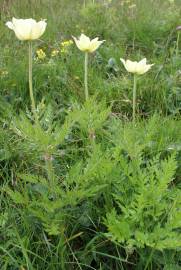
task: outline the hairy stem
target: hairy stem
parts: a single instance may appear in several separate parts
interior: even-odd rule
[[[84,79],[85,93],[85,98],[87,101],[89,97],[88,88],[88,52],[86,52],[85,55],[85,60],[84,73],[85,71],[84,75]]]
[[[35,99],[34,98],[33,92],[32,77],[32,43],[33,42],[29,41],[29,92],[31,101],[31,105],[32,113],[33,113],[35,122],[38,123],[38,117],[36,113]]]
[[[50,186],[50,188],[53,188],[54,186],[54,170],[52,160],[52,156],[48,154],[46,155],[45,156],[45,162],[47,174],[47,176]]]
[[[178,56],[179,50],[179,44],[180,36],[180,32],[178,31],[176,45],[176,56]]]
[[[133,119],[133,123],[135,123],[136,115],[136,97],[137,83],[137,78],[136,74],[134,74],[134,78],[133,89],[133,113],[132,117]]]

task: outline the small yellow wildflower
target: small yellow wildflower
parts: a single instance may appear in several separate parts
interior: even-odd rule
[[[63,47],[65,48],[63,48],[59,51],[63,54],[69,53],[68,52],[67,48]]]
[[[129,5],[133,3],[131,0],[124,0],[126,1],[122,1],[121,4],[122,6],[127,5]]]
[[[54,49],[53,51],[52,49],[51,56],[53,57],[57,56],[59,54],[59,50],[58,49]]]
[[[6,77],[8,75],[8,71],[6,70],[2,70],[1,72],[0,70],[0,74],[2,77]]]
[[[61,48],[60,52],[64,54],[67,54],[68,53],[68,49],[73,43],[73,41],[71,40],[66,40],[62,42],[61,42],[60,46],[61,44]]]
[[[69,40],[61,42],[61,46],[64,47],[65,47],[69,46],[73,44],[73,41],[72,40]]]
[[[44,51],[42,49],[38,49],[36,52],[38,59],[41,60],[45,59],[46,55]]]
[[[133,9],[136,8],[136,4],[133,4],[129,6],[129,9]]]

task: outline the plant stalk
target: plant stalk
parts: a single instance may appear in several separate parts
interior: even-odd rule
[[[137,78],[136,74],[134,74],[134,78],[133,89],[133,113],[132,117],[133,119],[133,123],[135,123],[136,117],[136,97],[137,83]]]
[[[48,155],[46,160],[45,160],[47,172],[47,176],[51,187],[53,187],[54,181],[53,166],[51,158],[51,156],[49,157]]]
[[[32,112],[34,116],[35,123],[38,123],[38,117],[36,111],[35,101],[33,93],[32,77],[32,43],[33,42],[29,41],[29,91],[31,102],[31,106]]]
[[[84,73],[84,79],[85,93],[85,100],[87,101],[89,97],[88,88],[88,52],[85,53],[85,58]]]
[[[178,56],[179,52],[179,46],[180,36],[180,32],[178,31],[176,45],[176,56]]]

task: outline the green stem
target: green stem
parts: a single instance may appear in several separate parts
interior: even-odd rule
[[[45,161],[47,173],[48,181],[49,179],[50,188],[53,188],[54,186],[54,176],[53,167],[52,160],[52,156],[47,155],[45,159]]]
[[[132,114],[133,119],[133,123],[135,123],[136,115],[136,97],[137,83],[137,78],[136,74],[134,74],[134,78],[133,89],[133,116]]]
[[[90,144],[93,150],[96,145],[96,141],[95,143],[96,137],[96,135],[94,130],[89,130],[89,134]]]
[[[85,55],[85,63],[84,70],[85,74],[84,72],[84,78],[85,92],[85,98],[87,101],[89,97],[88,88],[88,52],[86,52]]]
[[[29,41],[29,91],[31,102],[32,114],[33,112],[35,122],[38,123],[38,117],[36,113],[36,109],[34,97],[33,93],[32,78],[32,43],[33,42]]]
[[[178,31],[176,45],[176,56],[178,56],[179,50],[179,44],[180,36],[180,32]]]
[[[151,252],[150,255],[151,256],[149,256],[144,269],[145,270],[147,269],[150,263],[155,250],[153,247]],[[156,248],[156,245],[155,246]]]

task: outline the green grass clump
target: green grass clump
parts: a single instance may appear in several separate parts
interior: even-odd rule
[[[177,33],[175,29],[181,22],[179,1],[131,0],[94,1],[48,0],[2,0],[0,4],[1,11],[0,26],[0,124],[0,175],[1,179],[0,202],[0,269],[5,270],[59,270],[90,269],[99,270],[148,269],[179,270],[181,266],[180,250],[181,246],[181,199],[181,125],[180,112],[181,108],[180,75],[180,45],[176,49]],[[39,122],[34,124],[28,92],[28,47],[26,42],[19,42],[4,24],[14,16],[18,18],[47,18],[47,28],[44,36],[33,44],[33,84]],[[99,49],[89,57],[89,84],[90,98],[85,102],[83,81],[84,73],[83,63],[84,56],[73,43],[65,47],[62,42],[72,39],[72,35],[78,37],[82,31],[92,38],[98,36],[106,41]],[[131,74],[127,73],[120,61],[120,57],[137,61],[146,57],[149,63],[156,63],[148,73],[139,77],[137,84],[137,120],[135,124],[131,121],[132,113],[132,90],[133,80]],[[38,57],[40,49],[44,51],[44,58]]]

